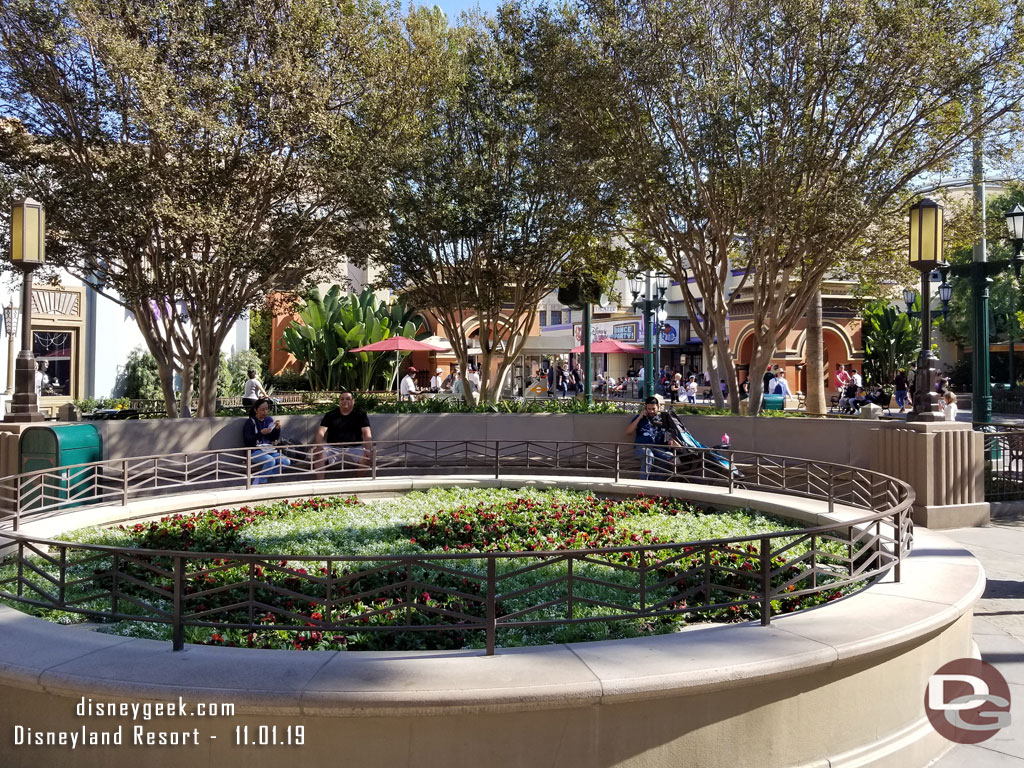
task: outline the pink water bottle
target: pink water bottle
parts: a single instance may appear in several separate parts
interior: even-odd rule
[[[724,448],[728,448],[730,444],[730,436],[726,433],[721,436],[721,446]]]

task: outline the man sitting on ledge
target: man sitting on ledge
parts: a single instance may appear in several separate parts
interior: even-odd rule
[[[325,443],[329,444],[316,450],[315,465],[319,477],[323,477],[323,467],[341,462],[342,469],[359,467],[364,470],[369,467],[372,456],[372,434],[367,414],[363,410],[355,408],[354,394],[350,392],[342,392],[339,396],[339,405],[324,415],[314,441],[319,447]],[[362,446],[354,444],[361,442]]]

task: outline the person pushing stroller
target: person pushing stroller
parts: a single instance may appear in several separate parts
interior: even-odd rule
[[[646,479],[657,479],[657,477],[666,475],[673,462],[670,447],[679,447],[679,443],[667,435],[660,408],[660,400],[653,396],[646,399],[643,411],[629,423],[626,429],[626,436],[634,438],[635,453],[641,462],[641,469]]]

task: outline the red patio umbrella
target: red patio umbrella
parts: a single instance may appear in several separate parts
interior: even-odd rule
[[[398,369],[401,352],[424,351],[444,351],[442,348],[428,344],[403,336],[393,336],[377,342],[357,348],[353,348],[349,352],[383,352],[394,351],[396,355],[396,390],[398,379]]]
[[[618,353],[635,354],[643,355],[645,350],[641,347],[630,345],[614,339],[605,339],[601,341],[592,343],[591,348],[591,354],[613,354]],[[581,345],[571,349],[570,352],[576,354],[585,352],[585,347]]]

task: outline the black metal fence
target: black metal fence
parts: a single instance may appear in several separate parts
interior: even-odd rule
[[[1024,425],[983,425],[975,424],[975,429],[982,431],[984,435],[985,479],[985,501],[1003,501],[1024,500]]]
[[[318,446],[289,446],[286,463],[273,462],[258,448],[131,458],[29,473],[0,479],[3,518],[12,530],[0,531],[0,546],[8,555],[0,566],[0,597],[44,609],[73,612],[105,621],[128,620],[170,624],[175,650],[183,646],[186,627],[288,631],[300,636],[379,632],[445,633],[459,639],[481,634],[488,654],[494,653],[498,631],[529,626],[627,620],[654,621],[679,614],[724,611],[759,616],[763,625],[797,601],[893,571],[898,581],[901,557],[911,548],[913,489],[901,480],[858,468],[736,451],[673,450],[650,470],[663,478],[806,497],[826,502],[830,512],[841,506],[849,513],[841,523],[726,539],[591,549],[329,557],[250,553],[147,550],[66,542],[31,536],[17,530],[35,518],[66,514],[89,504],[116,504],[205,488],[246,487],[266,481],[443,474],[498,477],[581,476],[595,481],[645,477],[633,445],[518,441],[377,442],[365,454],[357,444],[332,455]]]

